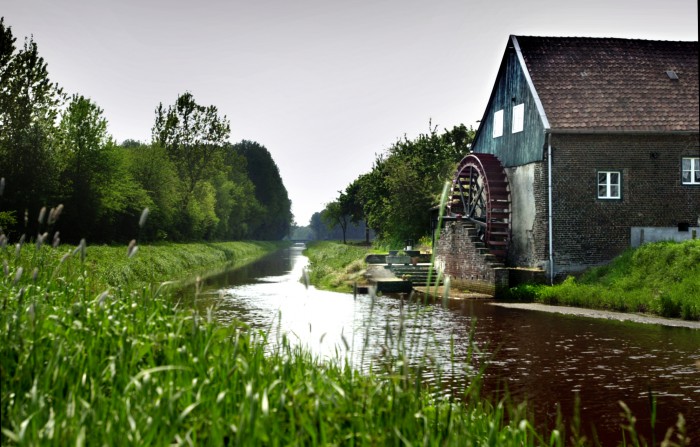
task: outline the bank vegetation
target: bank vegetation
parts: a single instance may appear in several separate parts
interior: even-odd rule
[[[271,341],[268,334],[235,321],[225,325],[214,321],[211,313],[174,305],[170,287],[153,287],[148,283],[159,275],[150,264],[160,257],[166,257],[171,247],[92,247],[81,244],[75,247],[6,243],[0,250],[3,271],[0,277],[0,383],[2,422],[0,441],[2,445],[394,445],[418,443],[429,445],[566,445],[568,426],[542,435],[527,418],[523,409],[481,400],[478,395],[478,379],[458,397],[443,397],[420,380],[421,375],[408,367],[401,348],[378,360],[383,365],[377,373],[361,374],[341,358],[322,361],[283,337]],[[209,258],[229,259],[234,247],[204,245],[184,266],[172,261],[163,262],[164,277],[172,278],[180,271],[191,272],[189,262],[206,252],[217,252]],[[108,279],[100,277],[117,265],[123,273]],[[177,253],[186,253],[186,247],[177,246]]]
[[[561,305],[635,313],[647,313],[670,318],[677,318],[700,321],[700,240],[690,240],[683,242],[660,242],[647,244],[635,249],[630,249],[606,265],[589,269],[579,277],[569,277],[561,283],[553,286],[539,285],[524,285],[512,289],[506,298],[523,301],[533,301],[546,304]]]

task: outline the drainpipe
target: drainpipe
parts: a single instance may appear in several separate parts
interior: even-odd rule
[[[551,132],[546,132],[547,146],[548,176],[548,230],[549,244],[550,284],[553,284],[554,278],[554,272],[553,227],[552,193],[552,155]]]

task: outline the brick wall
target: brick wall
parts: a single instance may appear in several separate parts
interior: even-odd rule
[[[500,265],[477,238],[475,229],[472,224],[459,222],[446,222],[437,243],[436,263],[451,280],[453,284],[470,290],[495,296],[499,292],[508,288],[508,270]]]
[[[681,185],[681,157],[700,155],[698,135],[562,135],[554,134],[552,138],[553,152],[553,174],[554,256],[557,274],[607,262],[630,246],[630,227],[676,227],[680,221],[696,224],[700,215],[700,187]],[[622,200],[601,200],[597,198],[597,170],[622,171]],[[540,181],[545,195],[544,214],[546,220],[546,161],[544,175],[535,181]],[[543,248],[547,246],[547,237],[545,233],[540,237]],[[536,197],[537,209],[541,205]]]

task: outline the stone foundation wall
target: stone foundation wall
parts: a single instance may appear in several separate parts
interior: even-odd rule
[[[436,251],[436,267],[442,270],[446,276],[450,277],[451,282],[457,286],[463,287],[476,292],[488,294],[494,296],[509,287],[509,270],[504,268],[476,237],[476,231],[471,223],[461,222],[447,222],[441,232]]]

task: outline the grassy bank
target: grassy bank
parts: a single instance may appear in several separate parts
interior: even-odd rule
[[[287,244],[284,243],[252,241],[148,245],[139,247],[138,253],[130,259],[125,256],[126,247],[96,246],[87,248],[89,264],[97,277],[102,278],[107,284],[112,286],[130,283],[137,285],[145,283],[157,283],[175,279],[186,280],[234,265],[257,259]]]
[[[190,309],[173,308],[166,289],[136,286],[134,277],[155,278],[154,270],[140,271],[156,258],[139,259],[145,248],[129,259],[123,246],[120,259],[102,247],[73,250],[64,260],[62,248],[27,246],[17,251],[13,245],[1,249],[2,264],[0,326],[0,379],[2,422],[1,445],[364,445],[407,445],[413,442],[430,445],[563,445],[566,438],[560,431],[542,438],[515,408],[493,405],[467,395],[466,404],[438,398],[397,358],[386,358],[383,374],[359,375],[340,359],[324,363],[282,339],[270,354],[265,333],[253,332],[241,324],[220,325]],[[103,293],[95,294],[90,287],[103,281],[95,276],[115,265],[127,265],[134,276]]]
[[[0,249],[3,272],[0,279],[0,409],[2,413],[0,445],[232,445],[470,445],[515,446],[584,444],[576,429],[561,426],[546,435],[536,430],[522,407],[488,403],[478,397],[478,378],[460,396],[444,397],[421,381],[421,376],[407,367],[401,342],[377,360],[383,367],[381,372],[365,375],[353,370],[340,358],[323,362],[283,339],[277,340],[271,352],[266,333],[254,331],[239,323],[219,325],[206,313],[174,306],[166,288],[147,287],[134,277],[153,278],[154,274],[140,271],[155,259],[139,261],[146,248],[129,258],[123,246],[101,258],[100,247],[72,250],[31,245],[16,250],[13,244]],[[104,283],[99,270],[124,263],[134,275],[103,292],[95,293],[92,286]],[[640,445],[631,428],[627,445]]]
[[[88,292],[93,293],[101,292],[108,288],[121,287],[139,287],[151,284],[159,284],[166,281],[191,281],[198,275],[203,276],[210,272],[241,263],[249,262],[281,247],[281,243],[267,242],[238,241],[233,242],[199,243],[162,243],[154,245],[137,246],[131,257],[127,256],[129,248],[125,246],[69,246],[65,245],[54,248],[44,246],[38,251],[35,244],[24,244],[19,251],[13,246],[5,249],[4,259],[10,265],[22,266],[21,264],[31,263],[35,265],[31,270],[23,269],[25,275],[33,275],[34,268],[39,281],[52,279],[61,282],[67,277],[82,277]]]
[[[700,240],[692,240],[681,243],[665,242],[646,244],[636,249],[630,249],[607,265],[591,269],[577,279],[570,277],[560,284],[552,286],[522,286],[512,289],[507,298],[553,304],[619,311],[648,313],[671,318],[680,318],[690,320],[700,320]]]
[[[316,241],[308,244],[303,254],[309,258],[309,279],[312,284],[320,289],[344,292],[351,292],[353,288],[353,283],[363,280],[362,273],[364,269],[364,256],[370,252],[370,247],[357,245],[344,244],[328,241]]]

